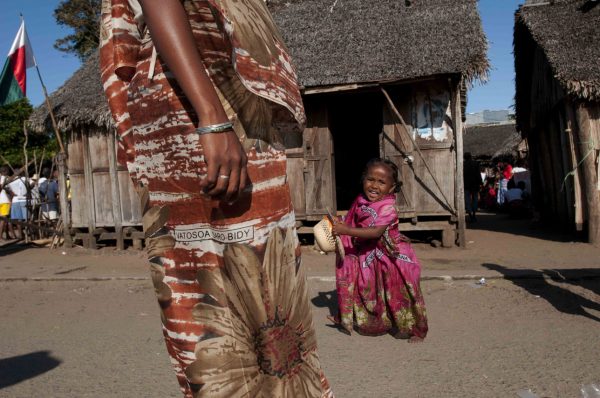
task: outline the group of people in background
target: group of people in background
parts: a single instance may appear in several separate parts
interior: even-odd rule
[[[58,174],[56,170],[52,172],[49,168],[42,168],[41,177],[35,174],[30,178],[18,175],[10,175],[9,168],[5,166],[0,166],[0,240],[23,239],[23,222],[35,220],[45,220],[54,223],[58,218],[59,213],[58,198]]]
[[[513,217],[528,217],[531,213],[531,185],[530,173],[525,159],[520,159],[515,163],[511,157],[501,157],[487,166],[481,164],[473,159],[471,154],[467,152],[464,156],[463,172],[464,176],[465,208],[469,221],[475,222],[477,210],[481,208],[489,210],[506,212]]]

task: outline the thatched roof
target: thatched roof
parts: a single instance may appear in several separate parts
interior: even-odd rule
[[[517,132],[515,124],[511,123],[505,123],[503,124],[478,125],[468,126],[464,135],[463,152],[470,152],[475,158],[487,157],[492,158],[507,154],[514,154],[518,146],[522,139],[520,134]]]
[[[483,77],[488,69],[487,46],[475,0],[270,0],[269,4],[297,67],[301,86],[305,88],[319,86],[403,80],[448,74],[462,75],[468,80]],[[77,126],[94,125],[109,127],[113,124],[102,89],[97,52],[60,88],[50,96],[61,130],[69,130]],[[46,106],[40,106],[29,119],[34,130],[49,129],[50,123]]]
[[[542,49],[552,69],[553,74],[567,93],[575,97],[589,101],[600,101],[600,2],[591,0],[557,0],[549,1],[529,0],[516,12],[516,19],[514,39],[516,64],[517,73],[531,73],[527,68],[531,61],[531,54],[532,40]]]
[[[481,26],[476,0],[270,0],[273,14],[297,66],[301,86],[308,87],[410,79],[443,74],[461,74],[469,80],[484,77],[488,68],[487,42]]]
[[[108,104],[104,94],[100,76],[98,51],[89,57],[83,66],[78,70],[58,89],[49,96],[60,131],[67,131],[79,126],[93,125],[107,127],[112,126],[113,122],[108,108]],[[50,118],[46,105],[42,104],[35,109],[29,120],[31,129],[35,131],[51,130]]]

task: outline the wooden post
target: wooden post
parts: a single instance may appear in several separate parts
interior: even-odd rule
[[[466,248],[466,239],[465,234],[466,226],[464,202],[464,194],[463,155],[463,130],[461,109],[460,92],[459,84],[454,84],[450,80],[451,104],[451,110],[455,140],[456,169],[455,172],[455,205],[458,215],[458,243],[461,248]]]
[[[596,136],[592,134],[592,120],[589,110],[584,103],[577,104],[576,113],[578,128],[579,147],[582,158],[581,163],[584,179],[584,188],[587,212],[588,230],[588,242],[596,246],[600,245],[600,200],[598,192],[598,180],[596,167],[598,144]]]
[[[570,162],[573,173],[573,180],[572,184],[573,188],[573,200],[575,229],[579,232],[583,230],[584,221],[586,217],[585,213],[585,209],[583,205],[583,197],[584,195],[581,182],[583,181],[581,170],[578,166],[581,156],[577,146],[576,119],[571,106],[571,103],[567,102],[565,106],[566,112],[566,125],[565,134],[567,139],[571,162]]]
[[[59,186],[59,196],[63,233],[64,241],[63,245],[66,247],[72,247],[72,242],[70,230],[71,221],[70,218],[70,210],[68,204],[68,191],[66,183],[67,174],[66,159],[66,153],[61,152],[56,155],[56,162],[58,166],[59,176],[58,182]]]
[[[108,136],[108,154],[109,172],[111,188],[111,197],[113,204],[112,208],[113,216],[113,221],[115,230],[117,249],[120,250],[124,250],[124,241],[122,223],[122,214],[120,193],[119,186],[117,164],[116,154],[115,135],[116,134],[115,130],[110,130]]]
[[[82,139],[83,149],[84,171],[85,195],[85,201],[87,209],[88,223],[88,229],[86,247],[93,249],[97,249],[95,234],[94,236],[96,218],[93,174],[89,144],[89,136],[80,132]]]

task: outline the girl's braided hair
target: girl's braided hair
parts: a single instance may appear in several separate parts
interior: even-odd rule
[[[388,168],[392,174],[392,178],[394,185],[394,193],[399,192],[402,184],[399,178],[399,171],[397,165],[390,160],[386,158],[373,158],[368,161],[363,172],[363,180],[369,169],[374,166],[378,165],[382,165]]]

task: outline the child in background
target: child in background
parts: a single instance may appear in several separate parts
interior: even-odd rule
[[[492,210],[496,208],[497,202],[496,185],[496,179],[493,177],[489,177],[486,181],[484,188],[485,193],[484,198],[484,205],[487,210]]]
[[[407,238],[398,231],[398,216],[395,206],[395,193],[399,191],[398,170],[395,164],[388,160],[376,158],[368,162],[362,177],[363,193],[357,197],[343,221],[339,219],[334,220],[333,232],[341,238],[346,253],[343,259],[338,256],[336,266],[336,282],[339,310],[338,316],[328,318],[349,335],[355,325],[360,334],[375,335],[391,333],[396,337],[409,339],[410,343],[424,340],[428,329],[424,302],[420,287],[420,277],[421,267]]]

